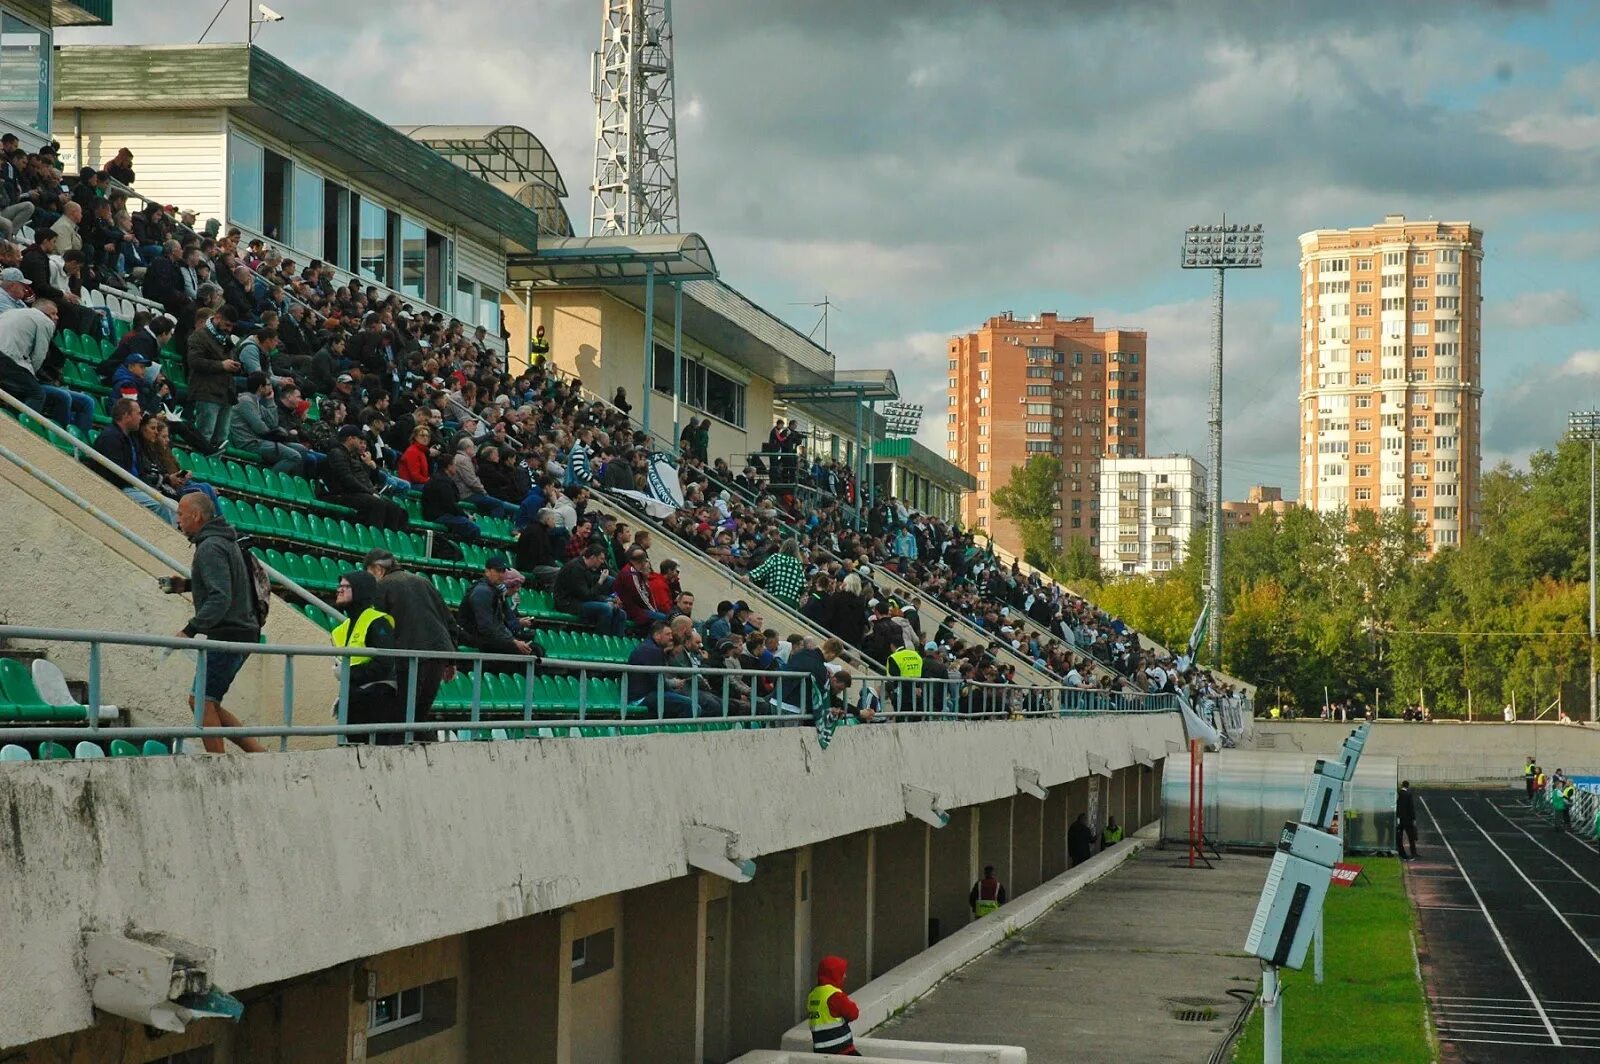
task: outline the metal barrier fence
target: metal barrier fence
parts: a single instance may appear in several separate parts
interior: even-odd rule
[[[450,653],[354,647],[253,644],[137,634],[0,625],[0,641],[88,644],[87,725],[0,726],[0,740],[21,743],[95,738],[212,739],[276,738],[284,751],[290,737],[321,736],[375,740],[379,734],[448,732],[491,727],[512,736],[549,729],[604,729],[607,735],[633,731],[810,724],[820,720],[825,697],[808,673],[743,669],[669,668],[459,651]],[[958,680],[852,676],[850,688],[835,693],[852,715],[878,723],[1027,718],[1177,711],[1177,696],[970,683]],[[195,718],[193,726],[102,726],[98,718],[103,694],[102,663],[107,647],[130,647],[194,653],[198,661],[192,691]],[[214,653],[282,658],[282,724],[231,727],[204,727],[206,673]],[[396,659],[396,671],[406,673],[404,720],[385,723],[350,723],[352,657]],[[332,712],[332,723],[306,723],[307,706],[297,723],[295,688],[298,658],[331,659],[339,679],[336,705],[309,712]],[[464,702],[419,720],[416,702],[419,670],[426,661],[457,665],[467,691]],[[650,675],[654,689],[630,699],[628,677]],[[507,686],[501,675],[519,677],[521,686]]]

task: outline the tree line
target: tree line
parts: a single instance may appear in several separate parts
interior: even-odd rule
[[[1479,529],[1457,545],[1426,555],[1427,545],[1403,509],[1318,514],[1298,507],[1225,532],[1223,670],[1258,685],[1258,705],[1279,702],[1313,714],[1328,700],[1393,709],[1424,703],[1436,716],[1498,716],[1503,705],[1515,704],[1519,717],[1587,716],[1589,447],[1581,441],[1564,440],[1553,449],[1535,451],[1525,470],[1504,463],[1482,474]],[[1053,548],[1059,461],[1037,455],[994,494],[995,510],[1020,528],[1026,558],[1109,612],[1173,649],[1184,645],[1203,601],[1207,530],[1192,537],[1185,560],[1170,573],[1151,577],[1121,577],[1101,573],[1083,533],[1063,537],[1066,549]]]

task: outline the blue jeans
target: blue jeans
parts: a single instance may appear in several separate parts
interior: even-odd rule
[[[87,436],[92,434],[95,403],[92,396],[53,385],[41,384],[43,399],[40,405],[40,411],[45,416],[61,423],[74,425]]]
[[[167,523],[175,525],[175,511],[170,509],[147,492],[136,488],[126,487],[122,488],[124,495]]]
[[[247,655],[243,654],[215,651],[210,651],[203,656],[205,664],[204,693],[206,700],[220,703],[245,662]],[[199,678],[199,664],[197,660],[197,681]]]
[[[444,526],[451,535],[468,542],[478,542],[481,538],[481,531],[477,524],[468,518],[456,515],[440,515],[435,521]]]
[[[192,419],[195,430],[205,439],[213,451],[221,450],[226,444],[233,411],[231,404],[226,406],[211,402],[194,402],[192,406]]]
[[[267,441],[257,443],[257,455],[263,463],[270,463],[274,471],[281,473],[299,475],[304,464],[302,452],[291,445]]]
[[[605,635],[620,636],[624,634],[627,624],[626,612],[608,602],[594,600],[581,603],[578,616],[583,623],[592,627],[598,632]]]
[[[668,718],[685,718],[697,716],[695,702],[686,695],[672,691],[663,691],[658,701],[656,695],[652,693],[635,703]]]
[[[519,512],[519,506],[482,493],[478,493],[468,497],[464,501],[474,505],[492,516],[510,518],[515,518]]]

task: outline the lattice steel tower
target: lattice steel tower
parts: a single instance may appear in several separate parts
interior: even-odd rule
[[[679,231],[679,217],[671,10],[671,0],[605,0],[601,47],[593,56],[592,89],[597,115],[590,235],[669,233]]]

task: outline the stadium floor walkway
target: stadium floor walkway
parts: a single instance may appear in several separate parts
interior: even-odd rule
[[[1430,1006],[1440,1038],[1441,1060],[1449,1062],[1600,1061],[1600,853],[1589,840],[1557,831],[1525,806],[1518,791],[1421,791],[1418,813],[1420,858],[1407,868],[1408,889],[1420,916],[1419,950]]]
[[[1222,1039],[1260,980],[1258,963],[1240,952],[1269,862],[1263,857],[1228,854],[1211,870],[1174,867],[1181,850],[1148,850],[958,972],[900,1015],[870,1033],[885,1038],[1022,1045],[1034,1064],[1204,1061]],[[1179,1020],[1175,1012],[1214,1009],[1211,1021]]]

